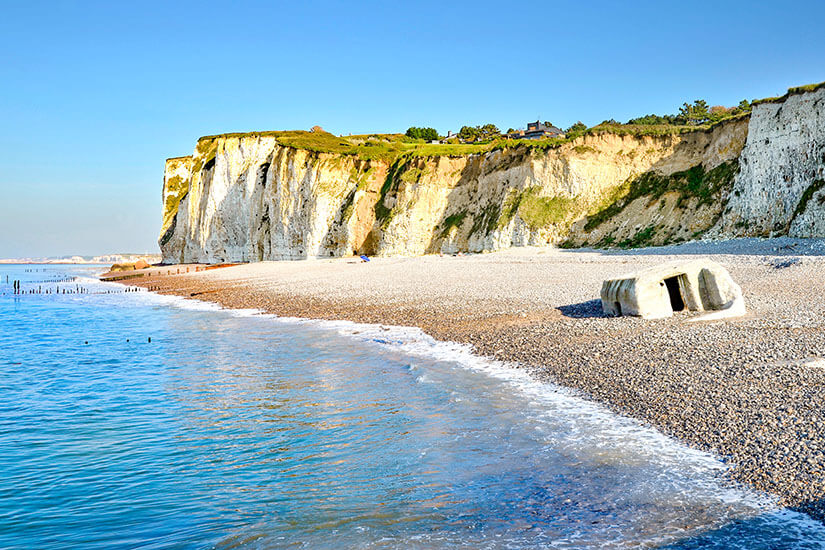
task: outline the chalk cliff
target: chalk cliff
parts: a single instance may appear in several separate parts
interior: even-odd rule
[[[708,233],[721,236],[789,233],[795,236],[825,236],[825,173],[825,90],[820,89],[758,104],[751,115],[722,122],[711,128],[670,135],[589,134],[568,143],[546,148],[519,146],[473,154],[421,156],[409,151],[391,160],[348,154],[311,151],[290,145],[271,132],[201,137],[192,156],[168,159],[164,179],[164,208],[160,244],[165,262],[225,262],[341,256],[357,253],[384,255],[417,255],[436,252],[485,251],[530,244],[629,246],[683,241]]]
[[[773,236],[786,234],[796,237],[825,237],[825,118],[825,87],[811,92],[790,94],[785,97],[755,105],[749,127],[749,138],[740,158],[740,170],[733,183],[732,193],[722,218],[712,234],[719,235]]]

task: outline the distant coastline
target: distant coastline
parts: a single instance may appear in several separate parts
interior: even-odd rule
[[[150,264],[158,263],[162,260],[160,254],[141,254],[119,253],[117,254],[107,254],[95,256],[80,256],[80,255],[56,257],[40,257],[8,258],[0,259],[0,264],[60,264],[73,265],[96,264],[108,264],[128,262],[135,262],[139,260],[143,260]]]

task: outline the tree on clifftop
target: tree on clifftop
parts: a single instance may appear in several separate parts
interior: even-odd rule
[[[738,106],[734,107],[731,111],[734,115],[737,114],[747,113],[752,111],[752,107],[749,101],[745,99],[743,99]]]
[[[706,122],[709,120],[710,116],[708,105],[705,100],[696,100],[693,104],[685,103],[683,105],[680,109],[679,115],[686,120],[689,125],[698,125]]]
[[[412,139],[422,139],[428,141],[438,140],[439,136],[438,132],[434,128],[426,127],[411,127],[407,129],[405,135]]]
[[[496,125],[488,123],[484,125],[479,128],[482,139],[492,139],[496,137],[500,136],[500,130]]]
[[[460,130],[457,135],[460,140],[465,141],[474,141],[481,135],[477,127],[467,126],[462,126]]]
[[[457,135],[462,141],[471,142],[479,140],[489,140],[500,136],[500,130],[496,125],[490,123],[479,126],[463,126]]]

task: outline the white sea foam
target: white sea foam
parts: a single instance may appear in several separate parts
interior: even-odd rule
[[[135,293],[133,297],[184,309],[200,311],[220,311],[235,317],[264,316],[282,324],[299,325],[332,331],[368,344],[388,348],[409,355],[458,364],[467,369],[493,377],[508,383],[521,392],[528,401],[553,405],[554,410],[560,409],[575,415],[579,421],[599,430],[607,439],[621,439],[624,444],[636,445],[638,452],[654,460],[678,460],[702,469],[722,470],[727,467],[719,458],[709,453],[693,449],[633,419],[617,415],[605,407],[583,397],[577,391],[561,386],[536,380],[528,373],[512,364],[476,355],[468,344],[436,340],[417,327],[394,326],[358,323],[342,320],[320,320],[291,317],[281,317],[254,309],[226,309],[215,303],[174,296],[149,293]]]

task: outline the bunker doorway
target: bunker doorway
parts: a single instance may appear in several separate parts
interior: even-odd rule
[[[675,312],[683,311],[685,307],[684,301],[681,294],[679,280],[679,276],[674,276],[664,280],[669,296],[672,309]]]

